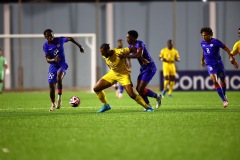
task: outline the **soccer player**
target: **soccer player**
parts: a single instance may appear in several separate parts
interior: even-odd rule
[[[8,67],[7,62],[4,56],[3,55],[3,51],[0,47],[0,93],[2,93],[3,87],[4,76],[4,72]]]
[[[110,71],[103,76],[96,84],[94,88],[94,92],[96,93],[98,98],[103,104],[102,108],[97,113],[101,113],[111,109],[111,107],[108,102],[105,94],[104,89],[108,88],[117,82],[119,82],[124,88],[130,97],[136,101],[139,104],[145,108],[147,112],[153,112],[153,109],[149,107],[148,106],[142,98],[141,96],[136,94],[133,90],[132,83],[130,78],[130,74],[131,70],[127,67],[126,63],[126,58],[119,58],[120,53],[121,54],[130,54],[131,51],[133,51],[133,48],[129,48],[117,49],[118,48],[111,49],[109,44],[105,43],[101,45],[100,50],[101,54],[103,58],[106,62],[110,69]]]
[[[164,87],[162,91],[162,96],[164,97],[167,91],[168,86],[169,84],[168,97],[172,97],[172,93],[175,83],[176,67],[174,62],[177,61],[179,62],[180,61],[180,57],[178,52],[179,51],[174,48],[173,49],[173,44],[172,40],[168,40],[167,43],[167,47],[164,48],[160,51],[159,58],[163,63],[163,69],[164,83]]]
[[[119,57],[130,58],[137,58],[140,65],[140,72],[138,76],[136,89],[138,92],[142,97],[147,104],[151,107],[148,97],[152,97],[156,99],[157,103],[155,108],[159,108],[161,104],[161,98],[162,98],[160,94],[159,95],[146,87],[147,85],[155,74],[157,69],[155,64],[150,55],[144,42],[140,40],[136,39],[138,38],[138,32],[134,30],[129,30],[127,36],[127,41],[129,45],[130,48],[133,47],[137,49],[137,51],[136,52],[129,55],[127,54],[122,55]]]
[[[230,51],[226,45],[224,44],[219,40],[215,38],[212,38],[213,34],[212,29],[208,27],[202,27],[200,31],[201,34],[203,39],[200,44],[202,48],[202,56],[201,63],[202,67],[206,66],[209,74],[214,84],[216,91],[223,102],[223,107],[226,108],[228,107],[228,100],[226,94],[226,80],[225,78],[226,74],[225,72],[223,63],[221,59],[220,52],[219,53],[220,49],[221,48],[227,52],[229,56],[231,62],[234,66],[236,68],[238,68],[238,65],[235,65],[236,63],[235,59],[233,57],[230,53]],[[217,80],[218,76],[220,77],[220,85]]]
[[[44,43],[43,48],[44,54],[45,52],[46,61],[50,64],[49,69],[48,76],[48,80],[50,91],[50,97],[52,104],[50,108],[50,112],[56,109],[60,109],[61,105],[62,89],[62,80],[67,71],[68,65],[66,62],[65,58],[64,47],[64,43],[70,41],[79,47],[81,53],[85,52],[84,51],[83,47],[71,37],[54,37],[53,31],[51,29],[47,29],[43,32],[44,36],[47,41]],[[56,85],[57,83],[58,97],[57,104],[55,104],[55,91]]]
[[[234,56],[238,54],[240,54],[240,40],[238,41],[234,44],[233,49],[231,52],[232,55]],[[238,32],[239,38],[240,36],[240,29],[239,27]]]
[[[115,84],[114,85],[116,92],[116,97],[118,98],[122,98],[123,96],[124,87],[118,82]],[[123,40],[122,39],[118,39],[117,42],[117,48],[119,49],[123,49]],[[128,57],[126,65],[130,68],[131,68],[131,62],[129,58]]]

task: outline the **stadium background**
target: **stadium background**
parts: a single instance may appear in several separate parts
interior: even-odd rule
[[[201,27],[210,25],[210,4],[200,1],[176,1],[175,11],[173,1],[133,1],[111,2],[113,9],[112,15],[113,21],[112,31],[108,31],[109,13],[107,9],[108,2],[101,0],[97,6],[92,0],[90,4],[83,0],[81,3],[75,1],[70,3],[47,3],[47,1],[23,1],[22,8],[22,34],[41,34],[47,28],[51,28],[56,33],[97,33],[97,50],[100,44],[105,42],[110,43],[107,38],[108,34],[113,36],[113,45],[115,46],[117,39],[121,38],[125,40],[128,30],[134,29],[139,32],[139,39],[146,43],[152,57],[156,63],[160,72],[162,65],[158,58],[160,49],[166,46],[166,41],[175,37],[176,48],[178,49],[181,57],[181,62],[176,64],[179,71],[192,71],[194,70],[207,72],[200,65],[201,53],[200,42],[202,38],[199,32]],[[30,39],[24,40],[22,48],[23,56],[22,61],[24,70],[23,75],[24,79],[23,84],[23,89],[48,88],[47,79],[48,65],[45,60],[42,48],[45,38],[34,40]],[[220,39],[231,49],[234,43],[239,39],[237,35],[237,30],[240,26],[240,23],[237,18],[240,13],[239,7],[240,1],[215,1],[216,7],[216,31],[213,36]],[[69,69],[63,83],[65,87],[74,87],[85,88],[89,87],[90,71],[90,56],[86,47],[86,54],[81,55],[75,45],[66,44],[66,52]],[[11,34],[18,34],[18,2],[11,1],[1,1],[0,6],[0,21],[3,25],[4,6],[9,3],[10,7],[11,23],[10,28]],[[11,50],[11,88],[18,88],[18,62],[19,57],[18,50],[18,40],[13,38]],[[97,78],[106,73],[107,68],[105,63],[97,52]],[[132,60],[133,64],[132,71],[132,79],[135,86],[139,65],[136,60]],[[233,69],[226,54],[221,54],[227,71]],[[159,73],[157,73],[149,85],[152,86],[159,86]],[[0,34],[4,34],[2,25],[0,25]],[[0,39],[0,47],[3,47],[3,39]],[[126,40],[124,45],[127,46]],[[174,36],[174,28],[176,33]]]

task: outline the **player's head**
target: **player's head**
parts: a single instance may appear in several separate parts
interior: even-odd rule
[[[110,45],[106,43],[103,43],[100,47],[100,51],[102,56],[107,57],[105,58],[109,57]]]
[[[46,38],[48,42],[50,42],[54,40],[54,35],[52,30],[50,29],[46,29],[43,33],[43,34],[45,38],[45,40]]]
[[[134,30],[130,30],[129,32],[128,30],[127,40],[128,44],[132,44],[137,40],[138,36],[138,32]]]
[[[170,38],[167,42],[168,49],[172,49],[173,45],[173,42]]]
[[[118,49],[119,48],[123,48],[123,40],[122,39],[118,39],[117,42]]]
[[[202,36],[204,41],[208,41],[212,38],[213,34],[213,32],[211,28],[209,27],[204,27],[202,28],[201,28],[200,32]]]

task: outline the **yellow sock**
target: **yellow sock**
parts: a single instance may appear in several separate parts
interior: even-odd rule
[[[104,104],[108,104],[105,93],[106,92],[102,91],[100,92],[96,92],[98,99]]]
[[[168,94],[171,94],[173,90],[175,83],[175,81],[170,81],[170,85]]]
[[[139,104],[145,108],[148,108],[148,106],[141,96],[139,95],[138,94],[134,100]]]
[[[169,85],[169,80],[165,80],[164,83],[164,89],[162,89],[166,91],[167,89],[168,83]]]

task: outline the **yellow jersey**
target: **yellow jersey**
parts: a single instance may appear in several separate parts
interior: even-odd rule
[[[237,55],[235,54],[240,54],[240,40],[238,41],[234,44],[233,49],[231,52],[231,54]]]
[[[130,74],[131,71],[127,64],[126,58],[119,58],[118,55],[123,54],[130,54],[130,50],[127,46],[126,48],[119,48],[121,49],[116,48],[112,49],[113,51],[113,55],[106,58],[105,56],[102,56],[103,58],[106,62],[110,69],[114,71],[115,72],[122,74]]]
[[[166,63],[174,63],[175,59],[179,59],[180,58],[179,54],[177,50],[173,48],[170,50],[166,47],[167,48],[163,48],[160,52],[159,57],[162,58],[163,58],[169,62]]]

